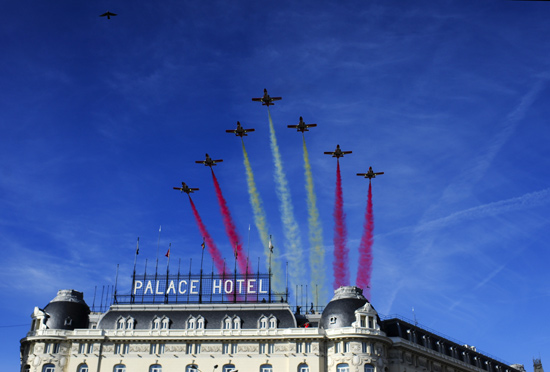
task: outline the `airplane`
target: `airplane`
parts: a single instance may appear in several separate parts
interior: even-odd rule
[[[255,129],[243,129],[239,121],[237,121],[237,128],[234,130],[226,130],[227,133],[235,133],[236,136],[240,136],[242,138],[243,136],[247,136],[247,134],[246,133],[255,131]]]
[[[300,117],[299,122],[299,124],[295,125],[287,125],[288,128],[295,128],[298,130],[296,131],[301,131],[303,134],[305,131],[309,131],[308,128],[317,126],[317,124],[305,124],[302,117]]]
[[[370,180],[370,179],[374,178],[378,175],[382,175],[385,173],[383,172],[373,172],[373,171],[372,167],[369,167],[369,169],[367,173],[357,173],[357,176],[364,176],[365,178],[369,178],[369,182]]]
[[[267,94],[267,89],[264,89],[264,93],[263,97],[259,98],[252,98],[252,101],[257,101],[262,102],[262,105],[265,105],[269,107],[269,105],[274,105],[273,101],[280,100],[283,98],[281,97],[270,97],[268,93]]]
[[[211,167],[217,165],[215,164],[224,161],[221,159],[215,160],[211,159],[209,155],[206,152],[206,156],[205,160],[201,161],[194,161],[199,164],[204,164],[205,166],[209,166]]]
[[[104,17],[107,16],[107,19],[110,19],[111,16],[116,16],[117,14],[112,13],[108,11],[107,12],[101,15],[100,16],[100,17]]]
[[[179,190],[188,194],[192,193],[199,190],[199,188],[189,188],[185,182],[182,182],[182,187],[173,187],[174,190]]]
[[[350,154],[353,152],[351,151],[343,151],[341,150],[339,145],[338,144],[334,152],[324,152],[324,154],[332,155],[332,157],[337,157],[335,158],[343,157],[345,153],[346,154]]]

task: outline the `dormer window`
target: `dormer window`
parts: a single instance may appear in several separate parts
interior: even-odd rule
[[[118,319],[116,328],[119,329],[124,329],[125,327],[125,319],[121,317],[121,318]]]
[[[233,329],[240,329],[241,327],[241,321],[239,317],[235,317],[233,320]]]
[[[224,320],[223,324],[223,328],[226,329],[231,329],[232,322],[231,318],[227,317]]]
[[[191,330],[196,328],[196,319],[192,316],[188,318],[187,323],[187,329],[189,329]]]
[[[130,317],[126,320],[126,329],[134,329],[135,322],[134,318]]]
[[[262,329],[267,329],[268,327],[268,321],[266,317],[264,316],[263,315],[260,319],[259,324],[259,328]]]
[[[336,322],[337,318],[335,316],[331,316],[329,320],[330,324],[336,324]]]
[[[71,317],[67,317],[64,322],[64,325],[67,326],[71,326],[72,324],[72,319]]]
[[[197,329],[204,329],[205,327],[205,321],[203,317],[201,316],[200,315],[197,319]]]
[[[166,317],[163,317],[161,327],[161,329],[169,329],[170,323],[170,319]]]
[[[273,316],[272,315],[269,319],[269,327],[270,329],[274,329],[277,328],[277,319]]]
[[[160,329],[161,320],[158,318],[156,316],[153,320],[152,325],[152,329],[158,330],[159,329]]]

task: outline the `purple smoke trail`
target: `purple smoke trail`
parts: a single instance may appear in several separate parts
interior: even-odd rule
[[[373,213],[372,192],[371,185],[369,181],[368,198],[364,226],[364,230],[360,245],[360,256],[357,277],[357,286],[363,288],[367,294],[366,296],[370,301],[370,282],[371,278],[373,257],[372,252],[373,239],[374,221]]]
[[[334,235],[334,261],[333,265],[335,278],[334,285],[334,290],[342,286],[349,285],[349,274],[347,264],[348,260],[347,235],[347,231],[345,223],[345,214],[343,210],[343,200],[342,183],[339,162],[337,158],[336,190],[335,193],[335,205],[333,214],[335,222]]]

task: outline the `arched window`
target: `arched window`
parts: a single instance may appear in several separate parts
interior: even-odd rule
[[[197,329],[204,329],[205,327],[205,321],[203,317],[201,316],[200,315],[197,319]]]
[[[135,322],[134,318],[130,317],[126,320],[126,329],[134,329],[135,323]]]
[[[88,372],[88,366],[85,364],[81,364],[78,368],[77,372]]]
[[[298,366],[298,372],[309,372],[309,368],[307,364],[303,363]]]
[[[161,328],[164,329],[169,329],[170,323],[170,319],[166,317],[163,317],[162,322]]]
[[[185,372],[199,372],[198,366],[194,364],[189,364],[191,365],[187,365],[186,368]]]
[[[266,317],[264,316],[263,315],[260,319],[259,324],[259,328],[262,329],[267,329],[268,325],[268,321]]]
[[[269,319],[269,327],[270,329],[274,329],[277,328],[277,319],[273,316],[272,315]]]
[[[195,329],[196,327],[196,319],[193,317],[189,317],[187,321],[187,329]]]
[[[153,320],[152,325],[152,329],[158,329],[156,330],[160,329],[160,324],[161,320],[159,318],[155,317]]]
[[[119,329],[124,329],[125,327],[125,319],[121,317],[120,317],[117,322],[117,324],[116,328]]]
[[[337,365],[337,372],[350,372],[349,365],[345,363],[342,363]]]
[[[364,368],[364,372],[374,372],[374,366],[370,364],[365,364]]]
[[[45,366],[44,364],[42,371],[45,372],[55,372],[55,366],[52,364],[46,364]]]
[[[272,365],[268,364],[265,364],[260,366],[260,372],[273,372],[273,368]]]
[[[241,327],[241,321],[239,317],[234,317],[233,320],[233,329],[240,329]]]
[[[155,365],[151,365],[149,369],[149,372],[162,372],[162,368],[161,365],[157,364],[153,364]]]
[[[113,369],[113,372],[126,372],[126,368],[125,365],[121,364],[117,364],[119,365],[115,365]]]
[[[230,319],[227,315],[225,319],[224,318],[223,329],[231,329],[232,322],[231,317]]]
[[[227,364],[223,366],[222,372],[234,372],[235,370],[235,365],[231,364]]]

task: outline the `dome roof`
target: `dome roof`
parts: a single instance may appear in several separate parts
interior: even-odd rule
[[[345,286],[337,289],[333,298],[324,309],[318,326],[325,329],[345,327],[349,327],[356,320],[355,313],[356,310],[364,306],[368,301],[362,294],[362,289],[354,286]]]
[[[46,326],[50,329],[57,329],[72,330],[76,328],[89,328],[89,316],[90,310],[83,298],[83,293],[73,290],[59,290],[56,297],[44,308],[44,311],[47,315]]]

